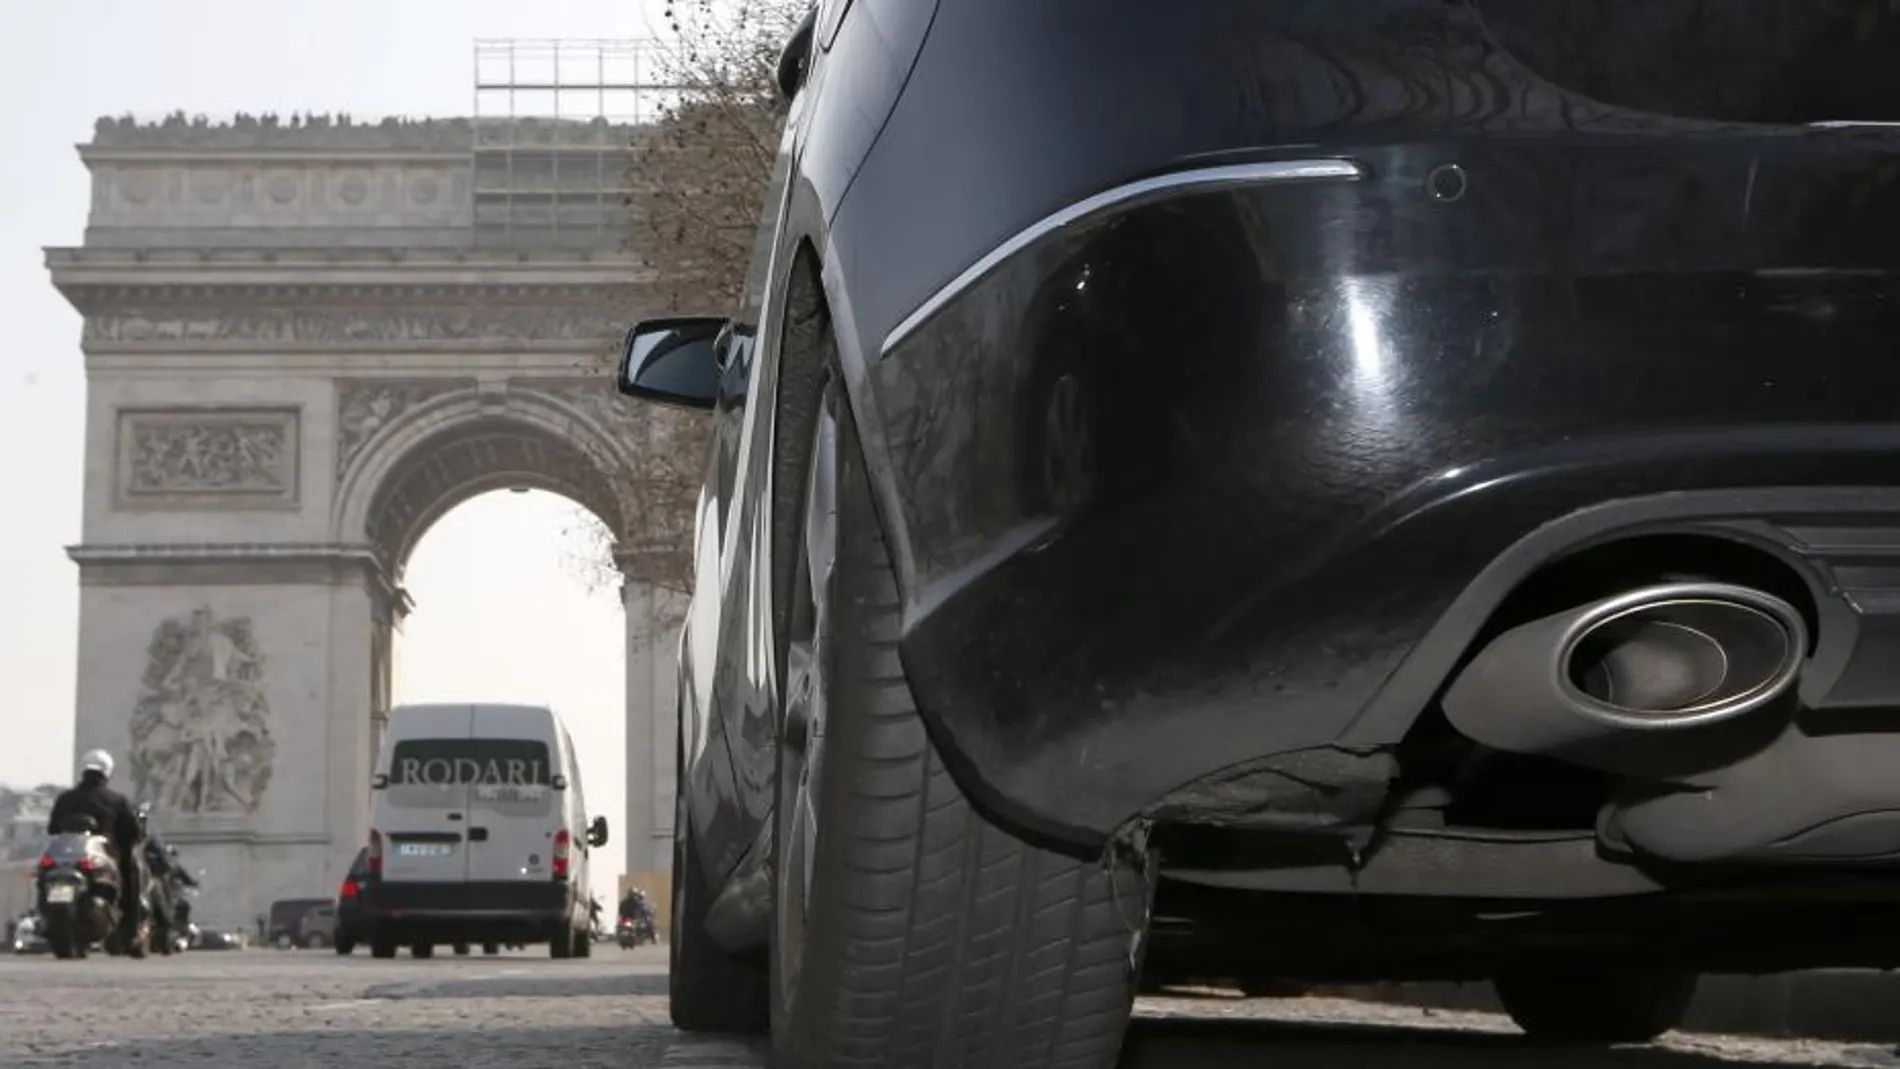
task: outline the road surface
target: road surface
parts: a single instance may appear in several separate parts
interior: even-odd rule
[[[69,963],[38,957],[0,957],[0,1067],[49,1066],[286,1069],[309,1066],[401,1065],[406,1069],[471,1069],[506,1066],[755,1069],[765,1061],[743,1043],[682,1037],[667,1024],[663,950],[601,948],[591,960],[551,961],[543,955],[380,961],[313,951],[203,952],[136,962],[100,957]],[[1657,1047],[1569,1053],[1530,1048],[1500,1018],[1317,999],[1260,1001],[1218,999],[1144,1000],[1123,1062],[1126,1069],[1192,1069],[1269,1064],[1278,1069],[1710,1069],[1728,1065],[1900,1067],[1891,1049],[1867,1045],[1674,1035]]]

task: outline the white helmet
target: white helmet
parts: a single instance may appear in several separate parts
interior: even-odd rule
[[[114,769],[114,760],[108,751],[101,749],[95,749],[85,754],[82,759],[80,765],[82,772],[95,771],[109,779]]]

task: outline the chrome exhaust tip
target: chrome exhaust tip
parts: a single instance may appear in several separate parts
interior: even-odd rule
[[[1594,604],[1574,620],[1563,639],[1556,661],[1557,686],[1578,714],[1631,730],[1681,729],[1710,724],[1747,714],[1784,694],[1798,680],[1807,647],[1807,628],[1798,610],[1781,599],[1752,588],[1722,584],[1680,583],[1643,588]]]
[[[1783,599],[1753,588],[1712,582],[1683,582],[1647,586],[1520,625],[1496,637],[1468,664],[1445,693],[1440,705],[1453,727],[1470,739],[1500,751],[1536,755],[1578,754],[1614,737],[1681,731],[1737,720],[1789,693],[1804,668],[1809,632],[1800,612]]]

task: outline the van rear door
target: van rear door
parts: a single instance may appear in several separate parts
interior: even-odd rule
[[[465,834],[469,792],[466,760],[470,759],[472,707],[464,705],[405,706],[392,717],[392,727],[401,731],[391,748],[384,798],[386,804],[378,828],[385,838],[382,881],[405,883],[461,883],[469,879]]]
[[[554,715],[549,709],[523,706],[481,705],[474,707],[471,724],[471,745],[478,768],[469,792],[469,880],[475,882],[551,881],[555,833],[561,824],[551,777],[558,771]]]

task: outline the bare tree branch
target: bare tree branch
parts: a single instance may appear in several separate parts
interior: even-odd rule
[[[660,107],[658,117],[631,144],[628,209],[633,218],[632,251],[659,282],[659,306],[666,312],[723,315],[739,311],[785,113],[775,80],[778,57],[811,0],[670,0],[665,9],[668,27],[658,59],[660,82],[683,87]],[[693,519],[708,449],[708,421],[691,413],[649,407],[642,414],[646,435],[638,471],[627,473],[623,490],[631,504],[630,531],[610,532],[590,516],[577,514],[569,526],[570,568],[596,589],[616,584],[623,574],[615,557],[636,554],[643,558],[641,580],[680,594],[689,592]]]

